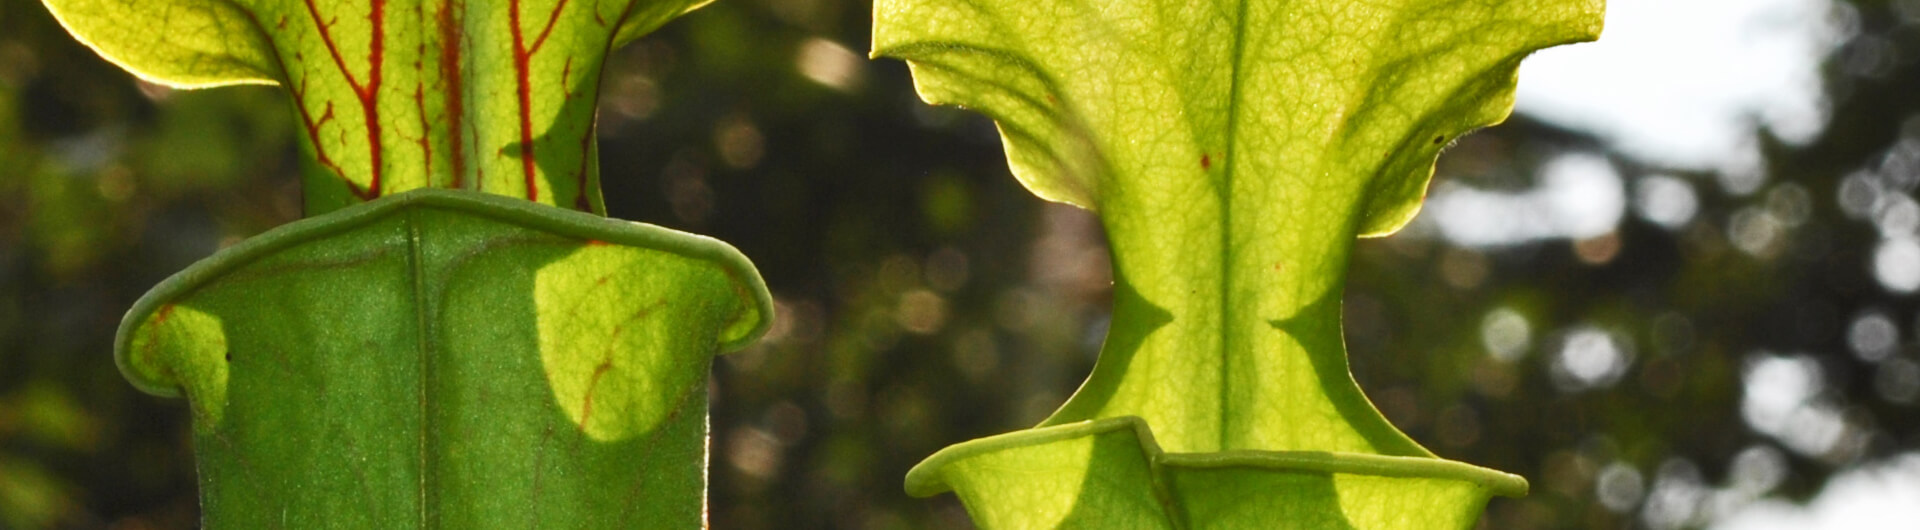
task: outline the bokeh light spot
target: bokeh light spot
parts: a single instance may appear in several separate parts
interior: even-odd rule
[[[1490,312],[1482,319],[1481,330],[1482,341],[1491,358],[1503,362],[1513,362],[1523,358],[1531,344],[1531,326],[1525,316],[1510,308],[1500,307]]]
[[[1767,445],[1756,445],[1745,449],[1734,457],[1729,474],[1729,484],[1734,490],[1754,495],[1764,494],[1776,487],[1786,479],[1789,470],[1785,456],[1779,450]]]
[[[1920,289],[1920,243],[1911,238],[1903,237],[1883,240],[1874,253],[1873,272],[1875,277],[1887,290],[1897,293],[1911,293]]]
[[[915,289],[902,295],[895,311],[896,322],[907,331],[919,334],[929,334],[939,331],[945,323],[947,316],[946,300],[934,292],[923,289]]]
[[[1887,401],[1900,404],[1913,404],[1920,395],[1920,363],[1904,358],[1891,358],[1879,364],[1876,369],[1874,385],[1877,393]]]
[[[1872,362],[1880,361],[1892,353],[1899,340],[1899,331],[1893,320],[1883,312],[1870,311],[1855,318],[1849,327],[1847,341],[1853,352],[1862,359]]]
[[[1635,189],[1634,206],[1637,214],[1644,219],[1669,230],[1677,229],[1684,226],[1694,218],[1699,208],[1699,199],[1692,185],[1684,180],[1675,177],[1663,175],[1653,175],[1639,179]]]
[[[1731,217],[1728,224],[1728,239],[1736,248],[1749,255],[1760,258],[1770,258],[1776,255],[1783,235],[1783,226],[1768,210],[1758,206],[1750,206],[1736,211]]]
[[[1826,388],[1823,371],[1819,363],[1811,357],[1803,355],[1779,356],[1761,353],[1749,361],[1743,378],[1745,395],[1741,407],[1743,417],[1754,430],[1772,436],[1797,453],[1813,457],[1827,457],[1848,448],[1842,442],[1854,437],[1853,428],[1837,406],[1822,396]]]
[[[1556,383],[1562,391],[1573,392],[1610,386],[1617,382],[1626,371],[1631,361],[1631,356],[1625,349],[1620,337],[1595,327],[1583,326],[1570,331],[1565,335],[1552,365]]]
[[[823,38],[810,38],[800,45],[795,57],[796,68],[805,77],[824,86],[844,92],[851,92],[859,87],[863,79],[866,60],[843,45]]]
[[[1669,458],[1661,464],[1656,472],[1652,487],[1641,513],[1642,519],[1650,529],[1663,530],[1682,528],[1693,524],[1704,499],[1709,495],[1710,491],[1704,484],[1698,467],[1685,458]]]
[[[1644,480],[1640,472],[1627,463],[1615,461],[1603,468],[1596,478],[1595,493],[1602,505],[1611,511],[1623,513],[1632,510],[1640,502],[1645,490]]]

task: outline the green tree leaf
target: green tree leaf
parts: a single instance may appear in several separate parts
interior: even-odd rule
[[[148,392],[189,398],[206,520],[208,528],[491,528],[511,526],[566,528],[694,527],[704,523],[707,371],[713,354],[745,345],[763,332],[771,317],[771,300],[757,273],[737,251],[713,239],[462,190],[418,190],[293,223],[231,247],[169,279],[139,301],[121,326],[115,357],[127,377]]]
[[[318,215],[357,202],[421,187],[471,189],[585,211],[602,212],[593,119],[603,61],[608,51],[709,0],[508,0],[502,3],[459,0],[46,0],[46,4],[69,31],[103,56],[149,81],[186,88],[250,83],[278,84],[288,88],[304,131],[307,162],[304,172],[308,215]]]
[[[956,445],[933,456],[909,473],[908,491],[921,496],[954,489],[983,527],[1028,527],[1429,527],[1471,525],[1489,494],[1524,494],[1520,477],[1439,460],[1388,423],[1364,398],[1346,367],[1339,303],[1352,239],[1394,232],[1416,213],[1438,152],[1462,133],[1502,120],[1510,110],[1516,66],[1532,50],[1598,36],[1602,0],[1385,1],[1278,1],[880,0],[875,5],[874,55],[907,59],[924,100],[977,109],[996,120],[1015,176],[1038,196],[1097,210],[1112,244],[1116,297],[1111,329],[1093,373],[1079,391],[1039,428]]]

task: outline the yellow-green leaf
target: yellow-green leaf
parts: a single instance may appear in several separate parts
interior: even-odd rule
[[[954,488],[983,525],[993,527],[1085,526],[1071,519],[981,517],[985,514],[1099,514],[1101,525],[1140,503],[1116,499],[1156,498],[1158,510],[1129,520],[1156,520],[1174,528],[1267,526],[1396,528],[1470,525],[1487,495],[1523,493],[1521,479],[1468,466],[1428,466],[1438,459],[1383,420],[1348,374],[1339,318],[1348,253],[1355,237],[1391,234],[1416,213],[1438,152],[1457,137],[1508,115],[1518,62],[1537,48],[1596,38],[1601,22],[1602,0],[1390,0],[1381,2],[1254,0],[878,0],[873,54],[907,60],[924,100],[976,109],[997,121],[1015,176],[1039,196],[1097,210],[1113,248],[1115,304],[1110,334],[1089,380],[1039,429],[951,446],[912,471],[909,490],[922,495]],[[980,474],[1069,470],[1091,477],[1137,467],[1144,472],[985,492]],[[1134,436],[1143,453],[1084,451],[1086,437]],[[1031,511],[988,507],[990,497],[1031,504],[1050,496],[1062,507]],[[1374,514],[1357,497],[1392,505]],[[1113,420],[1138,421],[1138,429],[1114,428]],[[1307,513],[1290,503],[1321,499]]]
[[[593,119],[602,64],[608,51],[709,0],[506,0],[500,3],[448,0],[44,0],[65,28],[105,57],[149,81],[181,87],[201,87],[247,83],[279,84],[289,90],[304,133],[307,214],[318,215],[358,202],[421,187],[470,189],[585,211],[602,212]]]

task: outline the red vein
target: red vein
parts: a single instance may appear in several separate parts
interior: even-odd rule
[[[175,304],[168,303],[162,305],[148,327],[148,340],[141,350],[141,357],[150,365],[160,365],[155,353],[160,341],[161,325],[167,321],[175,308]],[[162,371],[166,370],[166,366],[161,366]]]
[[[574,206],[576,210],[592,212],[592,208],[587,191],[587,173],[591,160],[594,124],[590,115],[587,127],[582,131],[581,142],[581,155],[579,168],[576,172],[576,193],[574,199]],[[580,96],[573,92],[569,82],[573,57],[568,55],[561,78],[561,84],[565,98],[571,100]]]
[[[526,46],[521,24],[521,11],[520,0],[511,0],[509,9],[511,34],[514,46],[514,62],[516,75],[520,125],[521,127],[520,157],[523,167],[526,199],[538,203],[538,195],[532,133],[531,112],[530,62],[532,54]]]
[[[551,33],[562,11],[564,10],[568,0],[560,0],[556,5],[544,27],[540,34],[536,37],[532,46],[527,53],[530,55],[537,54]]]
[[[582,431],[586,430],[592,411],[593,397],[598,384],[604,375],[611,370],[614,350],[620,345],[619,340],[628,324],[648,318],[653,311],[666,305],[666,299],[661,299],[650,305],[640,309],[612,329],[600,363],[595,368],[583,397],[582,412],[579,424]],[[609,277],[603,276],[596,285],[604,286]]]
[[[328,155],[319,135],[320,128],[334,117],[332,100],[325,101],[325,109],[321,116],[316,120],[308,109],[306,103],[306,78],[302,77],[299,87],[295,91],[295,106],[303,122],[303,126],[314,148],[316,162],[333,172],[347,183],[350,191],[356,195],[360,195],[361,191],[357,189],[357,185],[345,176],[344,172]]]
[[[331,24],[321,20],[321,16],[313,0],[303,0],[307,10],[319,33],[323,44],[331,55],[336,67],[341,73],[349,84],[357,93],[361,91],[361,86],[347,67],[343,58],[332,38],[330,32]],[[375,1],[376,11],[379,2]]]
[[[587,428],[592,413],[593,397],[598,384],[602,378],[611,368],[611,359],[610,355],[596,366],[590,378],[583,400],[582,412],[579,424],[579,428],[584,432]]]
[[[486,166],[483,164],[474,166],[475,176],[475,180],[474,191],[485,191],[486,179],[485,174]],[[480,148],[478,138],[478,134],[474,134],[469,142],[469,147],[473,148],[473,152],[478,153]]]
[[[371,171],[369,192],[376,197],[381,194],[382,157],[382,145],[380,141],[380,133],[383,128],[380,124],[376,97],[382,78],[382,66],[384,47],[384,0],[372,0],[369,17],[372,28],[369,56],[369,80],[367,86],[361,90],[360,97],[367,125]]]
[[[381,196],[382,152],[380,139],[382,129],[376,97],[382,80],[381,65],[384,53],[384,0],[371,0],[369,19],[371,27],[369,49],[369,69],[366,84],[360,83],[351,72],[330,32],[331,24],[322,20],[314,0],[303,0],[304,4],[336,66],[350,86],[359,101],[365,121],[369,147],[370,173],[369,183],[365,191],[353,190],[363,200]]]
[[[586,129],[582,132],[580,170],[576,173],[577,185],[577,195],[575,199],[575,208],[581,211],[592,212],[593,208],[589,187],[589,171],[596,158],[593,150],[595,143],[597,124],[597,113],[589,115]],[[602,85],[605,70],[603,66],[593,71],[593,83],[587,93],[592,100],[587,108],[592,109],[597,108],[599,92],[598,87]],[[615,42],[618,37],[618,25],[610,28],[603,46],[601,57],[611,57]],[[631,15],[636,2],[630,0],[623,7],[619,16],[619,21],[624,21]],[[601,27],[609,27],[599,13],[599,2],[596,0],[591,10]]]
[[[589,172],[595,160],[594,149],[597,124],[597,115],[589,115],[580,140],[580,164],[576,176],[576,186],[575,209],[588,212],[593,211],[589,185]],[[588,90],[588,97],[592,100],[586,107],[592,109],[597,107],[598,90]],[[598,87],[605,68],[595,70],[593,86]],[[574,97],[570,92],[569,98]]]
[[[575,199],[575,208],[580,211],[587,212],[593,212],[593,206],[589,194],[589,170],[593,155],[594,125],[589,125],[588,129],[583,135],[581,141],[581,149],[582,155],[580,169],[576,174],[577,186],[577,193]]]
[[[534,471],[530,498],[534,499],[528,505],[535,505],[544,499],[542,492],[542,479],[544,475],[544,462],[554,431],[550,423],[544,430],[541,440],[535,452]],[[539,521],[542,510],[531,510],[533,519],[528,528],[540,528]]]
[[[430,125],[428,121],[424,101],[424,81],[416,83],[416,90],[413,96],[421,129],[418,143],[423,152],[423,157],[425,165],[425,173],[430,180],[433,173],[432,169],[433,161],[433,154]]]
[[[289,87],[293,92],[295,107],[300,116],[314,151],[316,162],[331,171],[347,185],[349,193],[360,195],[354,182],[347,178],[341,168],[331,160],[318,134],[320,127],[333,117],[331,100],[325,101],[326,110],[318,121],[314,120],[307,107],[306,88],[306,79],[303,75],[299,87]],[[285,82],[291,83],[292,74],[280,52],[285,51],[276,49],[277,53],[272,55],[276,68]],[[268,32],[255,12],[242,10],[263,38]],[[282,14],[276,24],[276,28],[284,30],[288,18]],[[293,53],[296,62],[304,64],[304,57],[296,49]]]
[[[464,108],[462,79],[459,64],[461,52],[455,20],[454,3],[450,0],[441,4],[441,8],[437,13],[437,25],[441,46],[441,73],[446,82],[445,111],[444,117],[450,136],[448,141],[450,162],[449,166],[453,176],[450,187],[462,188],[465,161],[462,146]]]
[[[427,40],[424,36],[416,35],[415,57],[412,63],[415,71],[416,89],[413,96],[420,128],[419,145],[423,153],[424,167],[424,186],[434,186],[433,157],[432,134],[424,99],[424,88],[426,81],[424,61],[427,56]],[[423,20],[425,17],[423,4],[414,4],[415,19]]]

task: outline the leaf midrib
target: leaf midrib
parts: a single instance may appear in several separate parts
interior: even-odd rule
[[[1238,0],[1233,24],[1233,44],[1229,64],[1229,90],[1226,110],[1225,144],[1222,148],[1222,180],[1216,191],[1219,196],[1221,221],[1218,262],[1219,272],[1217,300],[1219,304],[1217,317],[1220,349],[1218,372],[1219,403],[1220,413],[1216,443],[1218,448],[1223,450],[1229,447],[1232,397],[1233,391],[1230,375],[1232,350],[1229,343],[1232,339],[1231,321],[1227,318],[1233,307],[1232,278],[1230,274],[1233,235],[1232,203],[1233,183],[1239,158],[1236,151],[1241,83],[1241,63],[1243,59],[1247,8],[1247,0]]]
[[[419,474],[417,497],[419,509],[419,529],[432,528],[429,524],[431,508],[428,498],[431,490],[430,483],[434,468],[429,463],[431,453],[429,449],[431,430],[428,425],[431,418],[428,391],[430,377],[432,345],[428,315],[429,310],[426,292],[424,262],[418,210],[408,210],[404,219],[407,232],[409,268],[415,301],[416,349],[419,382],[416,386],[419,418],[419,432],[417,439]]]

